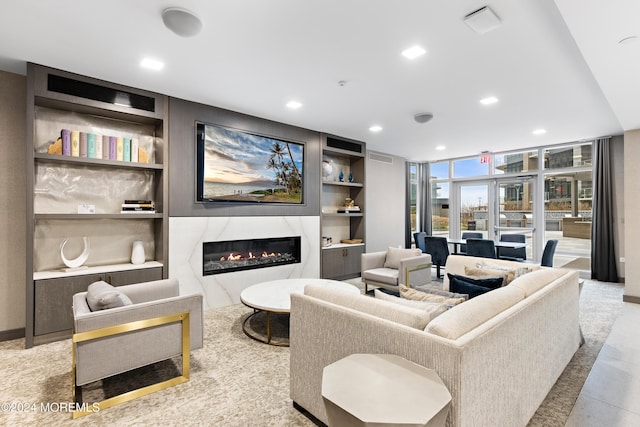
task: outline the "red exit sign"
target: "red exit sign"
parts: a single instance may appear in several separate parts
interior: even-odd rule
[[[488,164],[490,159],[490,155],[486,154],[488,155],[481,155],[480,158],[480,163],[483,164]]]

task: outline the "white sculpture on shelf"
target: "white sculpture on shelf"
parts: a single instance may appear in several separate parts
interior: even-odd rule
[[[73,259],[67,259],[64,254],[64,248],[67,243],[69,239],[65,239],[60,246],[60,253],[63,263],[70,269],[79,269],[86,261],[88,259],[90,247],[88,237],[84,236],[83,239],[83,250],[81,254],[77,258]]]
[[[323,160],[322,165],[322,175],[325,180],[330,180],[331,175],[333,171],[332,161]]]

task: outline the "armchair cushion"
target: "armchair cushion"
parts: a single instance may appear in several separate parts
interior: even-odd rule
[[[389,247],[387,251],[384,267],[388,268],[399,269],[400,267],[400,261],[403,259],[418,256],[422,254],[422,251],[419,249],[405,249],[401,248]]]
[[[131,300],[128,296],[121,292],[111,285],[103,281],[98,281],[89,285],[86,296],[87,303],[91,311],[95,311],[120,307],[133,304]]]
[[[362,272],[362,277],[366,280],[377,282],[386,283],[392,285],[397,285],[398,281],[398,270],[394,269],[386,268],[374,268],[376,269],[367,270]]]

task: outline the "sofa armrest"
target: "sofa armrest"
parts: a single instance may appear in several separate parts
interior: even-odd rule
[[[387,251],[381,251],[379,252],[362,253],[361,258],[361,271],[364,271],[376,268],[382,268],[385,262]]]
[[[405,258],[400,260],[398,279],[398,283],[409,287],[429,284],[431,281],[431,256],[428,254],[424,254],[413,257]]]

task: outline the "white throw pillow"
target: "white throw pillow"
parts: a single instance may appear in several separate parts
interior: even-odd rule
[[[422,251],[419,249],[408,249],[389,247],[387,251],[384,267],[388,268],[399,269],[401,260],[407,258],[418,256],[422,254]]]
[[[445,312],[448,308],[447,304],[433,302],[423,301],[409,300],[387,294],[375,288],[374,292],[375,298],[388,301],[393,303],[416,308],[426,311],[430,317],[429,321],[430,321],[439,315]]]
[[[132,301],[123,293],[119,291],[114,287],[106,282],[102,281],[98,281],[89,285],[86,297],[87,303],[91,311],[101,310],[119,307],[132,304]]]

